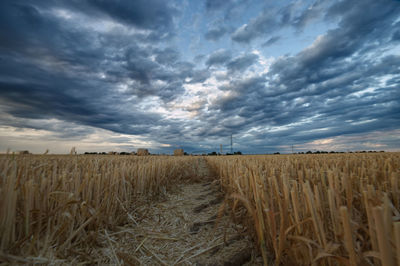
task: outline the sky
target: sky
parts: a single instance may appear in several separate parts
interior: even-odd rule
[[[375,150],[400,151],[400,1],[388,0],[302,1],[200,0],[117,0],[113,1],[97,0],[1,0],[0,5],[0,152],[26,150],[42,154],[47,148],[52,153],[68,153],[73,146],[78,152],[133,151],[139,148],[148,148],[151,153],[170,153],[177,148],[196,153],[218,151],[221,143],[225,152],[230,152],[231,134],[233,141],[233,150],[249,154],[317,150],[336,151]]]

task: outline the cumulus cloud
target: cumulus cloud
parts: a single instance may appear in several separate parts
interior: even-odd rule
[[[174,25],[172,21],[175,10],[164,1],[160,0],[150,0],[122,1],[117,4],[107,1],[89,1],[84,1],[87,5],[94,8],[104,14],[118,21],[136,26],[141,28],[161,31],[162,30],[168,29]],[[80,7],[83,4],[79,3]]]
[[[266,47],[274,44],[278,42],[281,38],[279,36],[276,36],[269,38],[266,42],[261,45],[264,47]]]
[[[223,36],[228,33],[228,29],[226,27],[222,26],[218,27],[209,29],[205,35],[205,38],[208,40],[216,41],[220,39]]]
[[[291,27],[301,32],[305,27],[315,20],[321,17],[328,5],[327,1],[314,1],[307,3],[299,2],[295,1],[283,6],[279,7],[267,5],[258,16],[252,19],[247,23],[240,26],[232,33],[231,38],[234,41],[240,43],[249,43],[258,38],[262,38],[270,35],[286,27]]]
[[[338,27],[317,38],[313,44],[294,56],[284,56],[273,62],[267,76],[236,83],[223,88],[237,92],[214,103],[214,108],[223,112],[225,116],[236,114],[246,118],[248,128],[253,139],[259,139],[265,143],[266,150],[281,138],[293,143],[350,134],[359,134],[380,128],[395,129],[398,122],[396,116],[400,113],[398,87],[393,80],[399,68],[398,56],[394,54],[382,56],[382,51],[389,51],[393,29],[389,26],[395,21],[399,6],[395,4],[380,6],[380,3],[372,3],[367,10],[359,8],[355,2],[351,7],[341,8]],[[251,128],[257,129],[260,125],[270,125],[261,130],[251,131]],[[339,7],[333,6],[327,13],[332,13]],[[378,30],[381,26],[390,30]],[[305,122],[312,117],[311,122]]]
[[[245,70],[249,67],[255,63],[258,58],[258,55],[252,53],[250,54],[245,54],[237,57],[233,59],[229,62],[227,63],[227,67],[230,71],[234,72],[237,71],[241,71]]]
[[[195,73],[192,66],[188,68],[181,64],[176,64],[176,70],[172,71],[163,66],[167,63],[175,63],[180,55],[172,49],[156,50],[152,51],[151,47],[126,42],[135,35],[119,35],[89,31],[85,28],[81,28],[67,17],[61,19],[53,12],[55,8],[66,8],[66,6],[53,6],[49,8],[41,6],[39,1],[38,6],[16,2],[14,3],[3,3],[1,22],[2,31],[1,58],[4,63],[0,67],[1,78],[0,87],[0,96],[6,107],[8,113],[14,116],[37,119],[53,117],[128,134],[145,134],[151,130],[152,125],[159,124],[161,116],[146,110],[141,110],[136,107],[142,101],[138,98],[149,96],[157,96],[164,101],[168,101],[176,97],[181,90],[186,77],[192,77]],[[151,21],[156,24],[165,24],[171,14],[167,14],[168,18],[149,20],[154,14],[146,14],[146,18],[130,18],[128,22],[140,27],[158,30],[158,26],[150,26]],[[103,6],[97,6],[95,12],[99,9],[107,9],[113,19],[122,11],[120,20],[128,20],[120,7],[110,10]],[[93,12],[86,10],[92,3],[87,2],[79,12]],[[144,4],[138,2],[129,7],[143,9]],[[152,6],[158,4],[166,12],[163,2],[150,2]],[[115,39],[120,39],[119,43],[114,44]],[[13,50],[12,57],[7,51]],[[71,8],[69,12],[74,13],[75,9]],[[155,60],[151,58],[155,54]],[[118,46],[127,43],[122,47]]]
[[[221,50],[218,50],[209,55],[208,60],[207,58],[206,65],[209,67],[215,65],[223,65],[227,63],[231,58],[231,53],[227,50],[223,49],[219,49]]]
[[[205,5],[206,9],[211,11],[212,10],[217,10],[222,8],[229,4],[230,1],[222,0],[206,0]]]
[[[265,9],[262,14],[256,18],[250,21],[249,24],[245,24],[240,27],[235,31],[231,35],[232,40],[237,42],[244,43],[248,43],[259,36],[270,34],[274,32],[279,26],[279,23],[274,16],[273,13]]]

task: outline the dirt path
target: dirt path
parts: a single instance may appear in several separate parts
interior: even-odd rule
[[[118,231],[105,233],[103,241],[106,245],[99,254],[108,257],[111,264],[117,264],[122,262],[127,265],[262,265],[260,258],[256,258],[254,244],[249,238],[240,225],[235,225],[227,214],[222,211],[218,218],[218,212],[224,199],[217,182],[208,182],[210,174],[204,159],[200,161],[199,173],[206,180],[199,183],[193,183],[181,184],[172,192],[166,194],[166,198],[157,202],[149,202],[135,210],[136,216],[131,215],[132,223],[118,228]]]

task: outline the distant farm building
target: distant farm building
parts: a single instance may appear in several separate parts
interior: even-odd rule
[[[77,153],[75,146],[74,148],[73,146],[70,152],[70,155],[76,155]]]
[[[174,152],[174,156],[183,156],[184,154],[184,150],[182,149],[175,149]]]
[[[119,153],[117,152],[112,151],[108,152],[108,155],[116,155]]]
[[[29,154],[31,153],[27,150],[22,150],[24,151],[19,151],[18,154],[22,155]]]
[[[138,149],[137,151],[137,155],[140,156],[145,156],[150,155],[149,151],[147,150],[149,149]]]

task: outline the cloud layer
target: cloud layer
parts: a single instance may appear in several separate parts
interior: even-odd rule
[[[400,139],[395,135],[400,129],[400,22],[398,18],[400,3],[393,1],[368,1],[362,4],[356,1],[315,1],[266,4],[262,2],[241,0],[223,1],[188,2],[183,5],[179,2],[154,0],[109,2],[108,1],[4,1],[0,3],[0,150],[32,148],[35,152],[39,150],[38,143],[58,152],[71,144],[94,150],[110,149],[133,150],[139,147],[148,147],[155,152],[170,152],[173,148],[182,147],[188,151],[205,152],[217,150],[220,144],[229,146],[230,134],[234,134],[234,149],[249,153],[260,153],[289,150],[292,144],[300,151],[307,149],[362,149],[395,150],[400,148]]]

